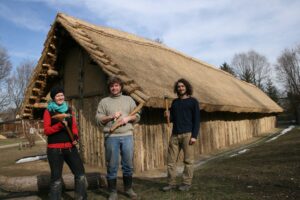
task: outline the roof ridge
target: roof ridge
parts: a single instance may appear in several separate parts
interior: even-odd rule
[[[91,31],[96,32],[102,35],[126,41],[129,41],[133,43],[146,46],[150,46],[156,48],[158,48],[165,51],[168,51],[175,54],[183,57],[199,64],[201,64],[205,67],[209,69],[217,71],[226,75],[232,78],[250,86],[253,87],[257,88],[258,87],[254,85],[245,81],[238,79],[231,74],[212,65],[201,60],[194,58],[167,46],[160,44],[155,43],[155,42],[145,38],[135,35],[136,34],[126,32],[121,30],[113,29],[111,28],[93,24],[74,17],[67,15],[63,13],[58,13],[58,16],[64,18],[69,24],[68,18],[70,18],[76,22],[78,27],[82,27]],[[108,33],[103,30],[99,30],[99,28],[104,28],[110,29],[114,31],[121,32],[125,34],[129,34],[140,39],[145,41],[138,41],[133,39],[127,38],[110,33]],[[84,24],[89,24],[87,25]]]

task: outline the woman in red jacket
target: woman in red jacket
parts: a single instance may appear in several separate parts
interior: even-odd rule
[[[60,200],[62,191],[62,173],[64,161],[65,161],[71,170],[74,175],[75,183],[75,199],[87,199],[86,189],[87,185],[83,163],[80,157],[77,149],[75,145],[78,140],[78,131],[74,114],[68,106],[65,100],[64,92],[63,88],[58,86],[51,89],[50,95],[52,99],[48,104],[48,106],[44,113],[43,120],[44,118],[44,132],[48,137],[47,155],[49,164],[51,171],[51,176],[50,189],[49,196],[51,200]],[[58,114],[64,114],[65,118],[61,121],[60,119],[53,117]],[[73,137],[70,137],[67,129],[71,130]]]

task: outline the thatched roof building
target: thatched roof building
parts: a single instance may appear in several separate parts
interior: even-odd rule
[[[161,134],[167,131],[162,113],[164,108],[164,96],[174,98],[173,85],[176,80],[183,77],[189,80],[194,88],[194,95],[200,102],[200,108],[202,112],[201,133],[198,153],[209,152],[217,148],[222,148],[252,137],[275,126],[275,115],[283,110],[259,89],[253,85],[239,80],[227,73],[208,64],[185,55],[162,44],[120,31],[104,27],[96,26],[72,17],[59,13],[56,18],[48,34],[41,57],[35,70],[27,90],[21,111],[21,118],[34,118],[39,117],[48,100],[47,95],[52,86],[59,83],[64,85],[67,99],[77,112],[83,140],[83,156],[86,162],[100,166],[104,166],[101,131],[95,126],[94,117],[98,101],[107,94],[106,89],[106,81],[109,76],[118,76],[125,82],[124,91],[139,103],[144,103],[145,110],[142,121],[135,131],[143,133],[136,136],[136,148],[141,148],[141,154],[136,155],[135,168],[139,171],[160,167],[164,165],[168,138],[168,134]],[[212,132],[216,132],[214,136],[205,137]],[[208,125],[213,122],[218,124]],[[206,126],[212,126],[208,130]]]

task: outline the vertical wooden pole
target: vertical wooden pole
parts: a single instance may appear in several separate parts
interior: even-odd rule
[[[169,112],[169,110],[168,97],[166,96],[164,97],[165,107],[165,111],[168,112]],[[170,116],[165,117],[167,118],[167,125],[169,129],[170,126]]]

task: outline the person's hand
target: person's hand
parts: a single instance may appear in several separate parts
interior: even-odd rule
[[[50,118],[58,119],[56,120],[62,121],[66,119],[64,118],[68,118],[71,117],[71,114],[61,113],[59,114],[54,115]]]
[[[68,126],[68,122],[65,120],[62,121],[63,125],[67,127]]]
[[[164,116],[167,118],[169,118],[170,114],[170,111],[165,110],[164,112]]]
[[[196,141],[196,139],[194,138],[190,138],[189,145],[193,145]]]
[[[127,124],[130,120],[130,116],[129,116],[122,118],[120,122],[123,126],[124,125]]]
[[[77,145],[78,143],[79,138],[77,134],[75,134],[73,135],[74,141],[72,141],[73,146],[74,145]]]
[[[115,120],[116,120],[123,115],[122,114],[119,110],[118,112],[117,112],[112,115],[112,119]]]
[[[73,145],[77,145],[78,143],[77,139],[76,141],[75,139],[72,143]]]

